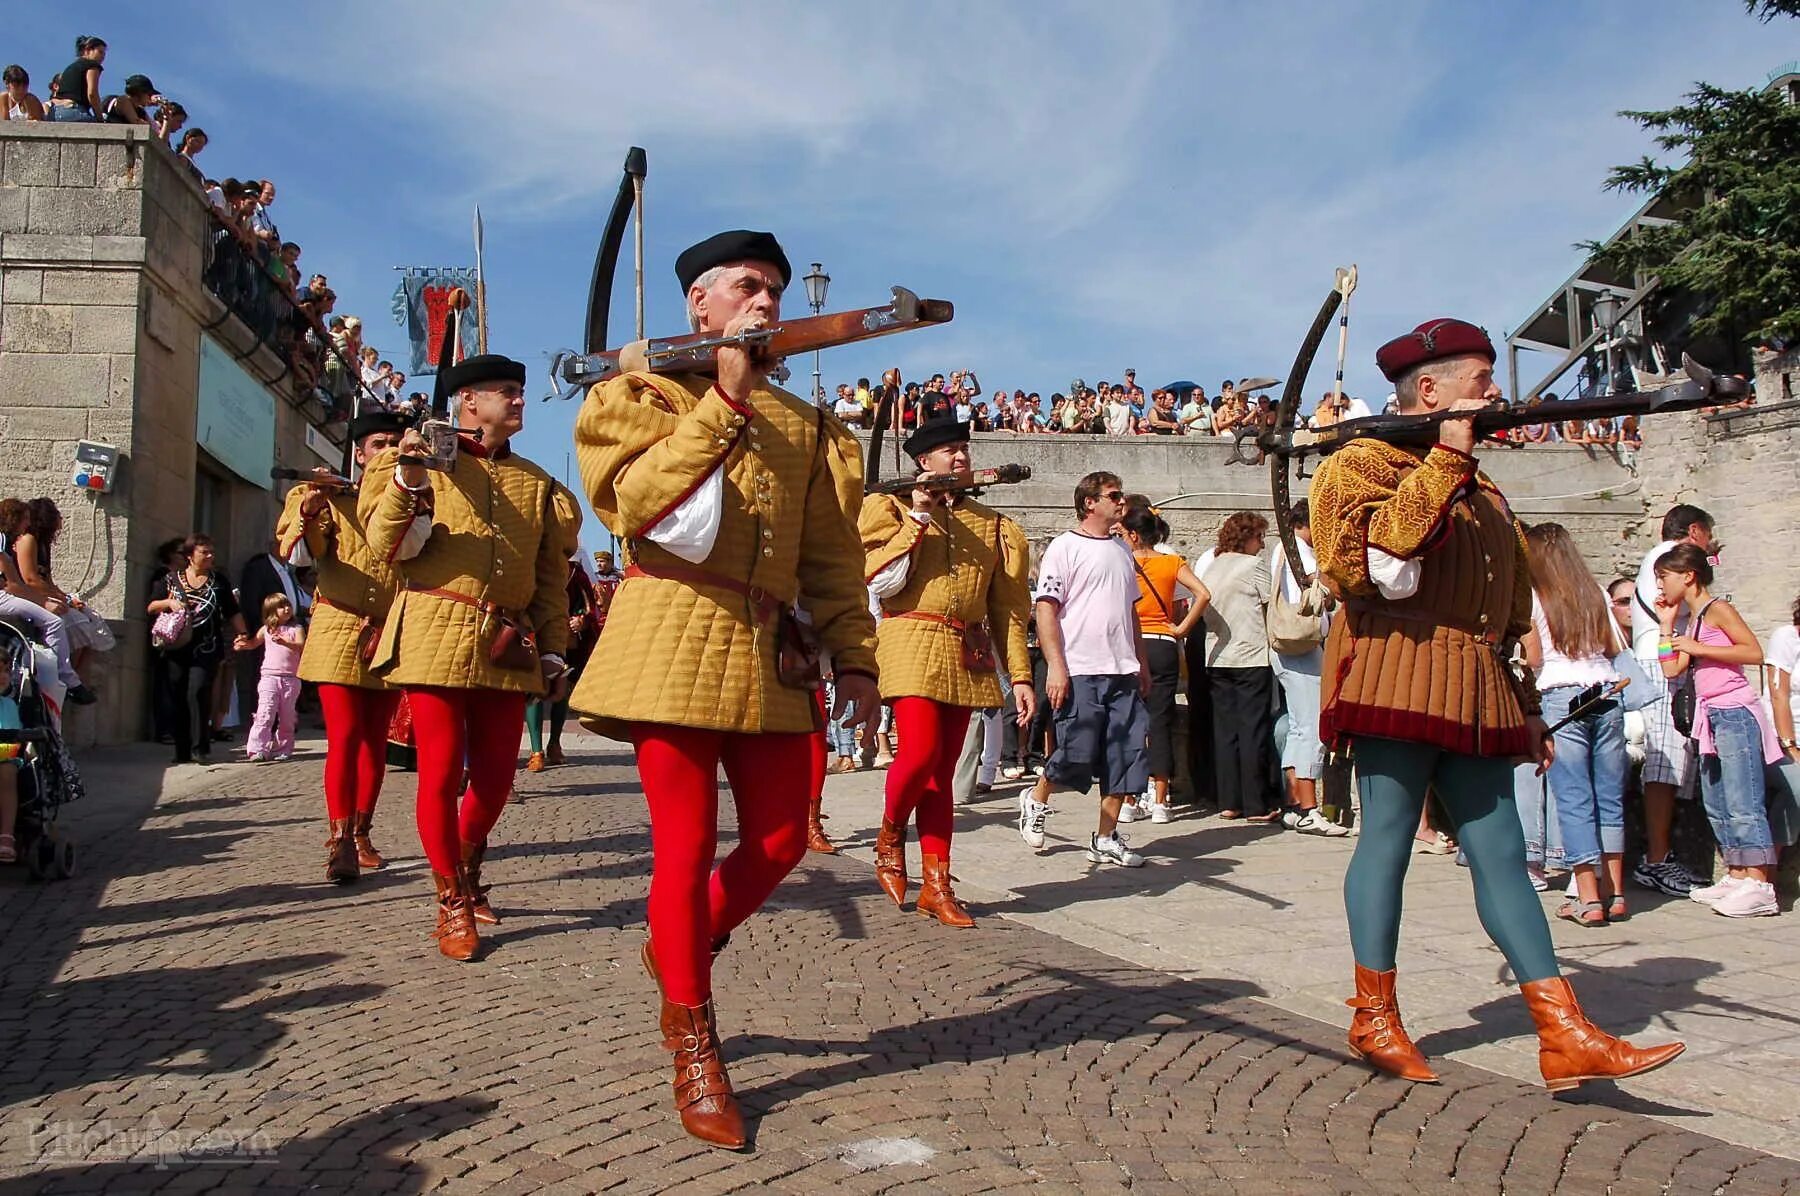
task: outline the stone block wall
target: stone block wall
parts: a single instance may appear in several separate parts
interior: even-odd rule
[[[57,581],[113,622],[120,649],[94,663],[88,678],[103,694],[100,706],[70,711],[66,731],[75,743],[137,739],[147,726],[149,657],[144,606],[157,543],[198,530],[211,532],[233,568],[265,543],[277,509],[273,491],[227,477],[210,527],[194,528],[196,476],[203,467],[195,439],[200,337],[213,336],[276,395],[276,456],[283,465],[316,465],[303,443],[307,423],[282,364],[201,283],[210,224],[204,194],[171,152],[140,127],[7,122],[0,126],[0,496],[52,496],[65,514],[65,530],[52,560]],[[117,445],[123,455],[114,493],[97,497],[71,487],[75,447],[82,438]]]
[[[1757,635],[1765,640],[1772,629],[1788,621],[1800,587],[1800,402],[1789,388],[1800,375],[1795,354],[1780,359],[1769,354],[1759,372],[1758,395],[1777,400],[1716,414],[1684,413],[1647,420],[1638,468],[1645,485],[1646,518],[1633,543],[1640,555],[1657,541],[1661,514],[1677,502],[1692,502],[1711,513],[1724,548],[1714,592],[1729,596]]]

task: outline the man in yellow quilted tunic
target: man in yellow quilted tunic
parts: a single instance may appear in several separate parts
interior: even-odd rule
[[[317,685],[328,732],[324,782],[329,824],[326,879],[342,884],[357,880],[362,869],[380,868],[385,862],[369,837],[385,771],[386,734],[401,693],[371,672],[369,663],[395,593],[396,576],[388,559],[373,552],[365,537],[356,492],[309,483],[290,490],[275,533],[281,551],[296,566],[312,564],[318,572],[313,612],[297,676]],[[358,415],[348,426],[357,464],[365,468],[372,457],[398,444],[409,422],[401,415],[377,410]]]
[[[458,449],[450,471],[429,471],[421,461],[429,449],[417,430],[408,430],[398,449],[377,455],[364,476],[360,502],[372,550],[395,565],[400,585],[370,665],[376,674],[406,692],[418,750],[417,825],[437,885],[439,949],[450,958],[468,961],[479,948],[476,922],[498,923],[479,878],[486,845],[511,790],[526,701],[559,685],[567,633],[567,559],[579,527],[579,510],[556,499],[557,486],[544,469],[512,452],[509,441],[523,426],[525,366],[498,355],[480,355],[444,370],[439,384],[449,393]]]
[[[746,1146],[744,1125],[721,1060],[711,1003],[711,958],[734,928],[751,916],[806,852],[810,734],[818,728],[817,669],[801,678],[797,663],[794,605],[798,601],[834,662],[841,714],[865,725],[877,712],[875,631],[862,578],[860,544],[842,502],[838,469],[859,470],[860,453],[825,413],[765,380],[774,362],[738,344],[717,353],[717,377],[628,373],[592,388],[577,419],[576,439],[583,480],[595,511],[624,544],[629,563],[593,658],[571,700],[592,727],[634,744],[652,826],[653,864],[644,964],[663,992],[660,1026],[675,1059],[675,1103],[685,1129],[701,1141],[736,1150]],[[706,335],[729,336],[777,325],[792,267],[773,235],[739,230],[717,235],[683,252],[675,263],[693,326]],[[715,868],[719,765],[724,765],[737,813],[739,845]]]
[[[974,921],[952,890],[950,872],[954,772],[973,710],[1003,705],[995,652],[999,648],[1017,701],[1020,725],[1028,725],[1036,704],[1025,634],[1030,605],[1028,541],[1017,522],[966,496],[920,488],[907,501],[886,493],[864,499],[859,523],[870,590],[883,605],[877,645],[882,697],[893,706],[900,750],[887,778],[884,816],[875,847],[878,884],[900,906],[908,889],[904,835],[917,811],[922,881],[916,909],[948,926],[973,927]],[[970,471],[969,423],[942,417],[923,423],[904,444],[924,475],[950,475]]]
[[[1532,597],[1523,531],[1497,487],[1477,469],[1475,428],[1467,417],[1501,398],[1493,376],[1495,351],[1484,330],[1457,319],[1429,321],[1380,348],[1376,362],[1396,389],[1400,415],[1441,415],[1436,443],[1424,451],[1359,438],[1325,459],[1311,485],[1312,529],[1321,573],[1344,600],[1346,617],[1333,624],[1325,651],[1322,737],[1353,756],[1360,786],[1362,827],[1344,887],[1355,973],[1350,1049],[1378,1069],[1411,1081],[1436,1082],[1437,1077],[1402,1025],[1395,996],[1403,880],[1427,791],[1433,788],[1450,814],[1469,862],[1480,919],[1521,984],[1539,1033],[1541,1073],[1551,1090],[1569,1089],[1586,1080],[1634,1075],[1664,1064],[1682,1051],[1681,1043],[1640,1050],[1588,1022],[1558,970],[1545,917],[1525,872],[1523,835],[1512,796],[1514,759],[1528,756],[1546,768],[1553,748],[1531,679],[1510,666],[1515,643],[1532,628]]]

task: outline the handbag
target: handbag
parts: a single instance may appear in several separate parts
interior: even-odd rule
[[[160,612],[151,625],[151,641],[154,648],[163,652],[177,651],[185,647],[191,642],[193,631],[191,612],[187,603],[187,596],[176,576],[172,572],[167,579],[171,595],[181,598],[182,605],[175,610]]]
[[[979,674],[997,670],[997,662],[994,654],[991,630],[986,620],[964,624],[960,633],[962,663],[964,667]]]
[[[532,671],[540,668],[539,655],[535,634],[528,628],[510,616],[496,613],[493,617],[496,625],[489,647],[489,661],[496,667],[512,671]]]
[[[1671,718],[1676,730],[1686,737],[1693,737],[1694,725],[1697,714],[1697,695],[1694,683],[1694,667],[1690,657],[1690,663],[1671,695]],[[1696,640],[1704,624],[1704,617],[1711,604],[1710,600],[1696,615],[1691,633]]]
[[[776,669],[778,682],[784,686],[810,691],[817,691],[823,684],[821,662],[823,651],[822,641],[813,627],[800,619],[795,609],[790,605],[781,607],[776,628]]]
[[[1322,614],[1326,594],[1316,574],[1302,591],[1299,602],[1288,601],[1278,575],[1266,616],[1266,623],[1270,647],[1278,653],[1285,655],[1302,655],[1310,652],[1323,643]],[[1292,571],[1284,555],[1283,568]]]

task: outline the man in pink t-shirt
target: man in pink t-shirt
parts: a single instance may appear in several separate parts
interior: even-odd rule
[[[1135,607],[1139,591],[1131,551],[1112,534],[1127,511],[1121,481],[1114,473],[1095,472],[1078,482],[1074,502],[1080,523],[1051,542],[1039,566],[1034,606],[1039,639],[1047,667],[1046,695],[1052,707],[1055,749],[1033,791],[1020,794],[1019,831],[1028,846],[1042,848],[1050,792],[1057,788],[1085,793],[1098,781],[1102,795],[1098,831],[1089,838],[1089,861],[1141,867],[1144,857],[1130,850],[1116,826],[1123,800],[1142,791],[1148,781],[1148,712],[1144,701],[1150,682]]]

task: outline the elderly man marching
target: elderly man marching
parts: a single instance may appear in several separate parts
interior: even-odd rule
[[[1498,488],[1477,468],[1472,421],[1448,417],[1428,452],[1359,439],[1325,459],[1311,485],[1312,527],[1320,572],[1344,600],[1346,614],[1329,631],[1320,729],[1326,741],[1348,749],[1358,769],[1363,827],[1343,885],[1356,972],[1350,1049],[1377,1068],[1413,1082],[1438,1079],[1400,1023],[1395,970],[1404,878],[1427,789],[1434,789],[1452,818],[1469,861],[1480,919],[1520,982],[1539,1035],[1541,1072],[1550,1090],[1566,1090],[1587,1080],[1631,1076],[1668,1063],[1684,1049],[1680,1042],[1640,1050],[1589,1023],[1558,969],[1544,915],[1525,873],[1523,836],[1511,793],[1514,758],[1533,757],[1546,768],[1553,750],[1532,680],[1510,667],[1513,646],[1531,628],[1532,592],[1522,530]],[[1376,362],[1396,388],[1401,414],[1474,413],[1500,397],[1493,378],[1494,348],[1483,329],[1458,320],[1440,318],[1383,345]]]
[[[386,733],[401,693],[370,671],[369,663],[395,593],[396,575],[388,559],[372,550],[365,536],[355,493],[322,481],[295,487],[289,494],[275,533],[281,554],[295,566],[314,565],[317,576],[312,618],[297,672],[300,680],[317,684],[328,733],[324,783],[330,831],[326,847],[326,879],[342,885],[357,880],[362,869],[378,869],[386,863],[369,838],[375,809],[385,773]],[[371,457],[397,446],[409,422],[400,415],[376,410],[353,419],[348,427],[357,466],[366,468]]]
[[[395,564],[402,580],[371,664],[375,673],[406,692],[416,737],[418,761],[417,825],[437,891],[439,949],[448,958],[467,961],[479,951],[476,922],[498,923],[480,880],[487,840],[509,797],[527,698],[554,692],[560,684],[567,631],[567,559],[579,525],[579,510],[557,499],[555,483],[542,468],[512,452],[509,441],[523,426],[525,366],[498,355],[480,355],[445,370],[439,384],[450,393],[458,446],[452,469],[431,473],[422,462],[428,446],[416,430],[408,430],[395,452],[376,455],[365,474],[360,504],[372,549]]]
[[[627,546],[629,563],[593,659],[571,702],[599,731],[633,743],[651,821],[653,856],[644,965],[662,991],[660,1027],[675,1062],[674,1100],[685,1130],[709,1144],[741,1150],[746,1144],[744,1124],[721,1060],[712,1000],[711,961],[733,929],[749,918],[806,853],[810,735],[818,726],[816,656],[805,650],[814,635],[834,659],[841,714],[852,707],[852,723],[866,724],[877,712],[874,639],[855,532],[844,513],[837,469],[859,469],[859,453],[822,411],[764,380],[774,363],[739,346],[726,346],[717,353],[717,377],[628,373],[592,388],[577,419],[576,439],[583,480],[596,513]],[[768,233],[723,232],[683,252],[675,263],[693,325],[702,333],[727,336],[776,324],[792,268],[778,243]],[[717,771],[723,763],[736,807],[739,845],[714,868],[718,811]],[[794,614],[796,601],[812,620],[809,635]]]
[[[882,698],[893,705],[900,751],[888,775],[883,821],[875,845],[877,883],[896,905],[903,905],[908,886],[905,853],[906,828],[917,812],[922,878],[916,911],[953,927],[973,927],[974,921],[952,890],[950,870],[954,773],[973,709],[1001,707],[1004,700],[996,670],[995,647],[1000,646],[1017,701],[1020,725],[1028,725],[1036,704],[1027,645],[1029,550],[1024,531],[1015,521],[966,496],[917,487],[906,501],[883,493],[865,498],[859,518],[869,590],[883,604],[878,646]],[[911,433],[904,446],[925,476],[962,474],[970,470],[969,423],[941,417]]]

